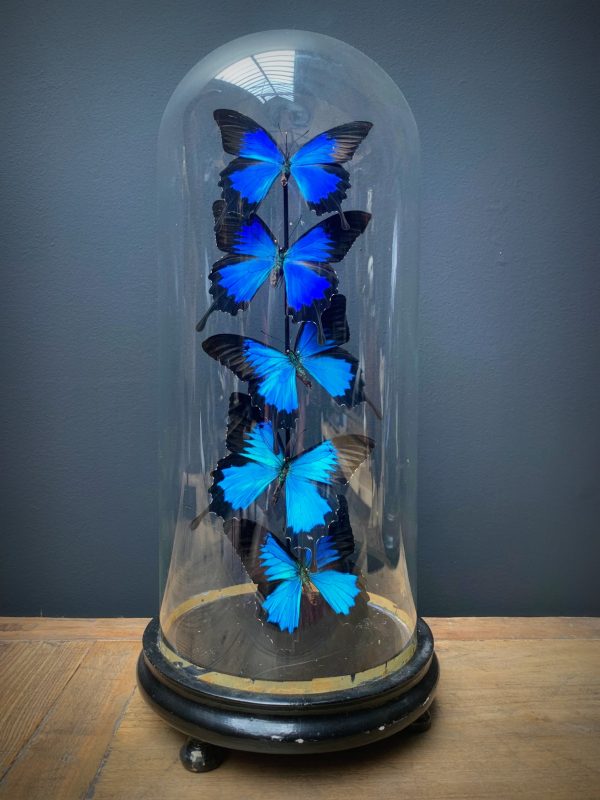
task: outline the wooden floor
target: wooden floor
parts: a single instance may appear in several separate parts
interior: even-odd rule
[[[420,735],[396,737],[361,750],[325,756],[275,757],[234,752],[220,769],[200,776],[188,773],[179,764],[178,751],[183,739],[146,708],[135,687],[135,665],[145,620],[85,620],[0,618],[0,798],[15,800],[117,799],[122,800],[275,800],[355,798],[362,800],[401,800],[411,798],[467,799],[600,798],[600,620],[575,618],[458,618],[430,620],[442,669],[431,731]]]

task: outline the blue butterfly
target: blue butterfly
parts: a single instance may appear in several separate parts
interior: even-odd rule
[[[345,214],[349,228],[344,229],[339,214],[329,217],[311,228],[286,250],[279,247],[271,231],[258,216],[252,215],[247,219],[235,213],[223,213],[224,201],[217,201],[213,206],[214,216],[223,218],[216,233],[217,248],[228,254],[213,265],[209,277],[211,284],[210,293],[215,299],[195,329],[202,331],[210,314],[216,309],[236,315],[240,309],[246,309],[260,287],[268,278],[272,286],[277,286],[283,277],[287,293],[288,313],[294,321],[318,318],[322,310],[328,306],[338,284],[338,278],[331,264],[342,261],[354,242],[365,229],[371,217],[367,212],[350,211]]]
[[[231,454],[220,460],[212,473],[213,483],[209,491],[212,497],[209,509],[225,519],[246,509],[268,489],[273,488],[273,504],[277,503],[281,493],[285,490],[286,523],[292,534],[312,531],[316,526],[323,525],[332,516],[334,500],[327,491],[329,487],[340,487],[348,483],[353,473],[374,449],[374,440],[362,435],[350,434],[334,437],[296,455],[288,456],[270,421],[255,421],[261,417],[258,409],[252,408],[250,397],[243,395],[233,395],[232,399],[243,399],[239,416],[230,409],[227,442]]]
[[[301,381],[308,389],[312,388],[312,379],[322,385],[338,404],[352,407],[364,401],[362,378],[359,371],[357,359],[338,345],[347,342],[349,335],[345,315],[346,302],[343,295],[334,295],[330,308],[322,315],[322,328],[325,339],[323,344],[319,343],[317,326],[311,322],[305,322],[300,326],[293,349],[286,353],[252,338],[231,334],[220,334],[209,338],[203,342],[203,348],[208,355],[231,369],[240,380],[248,382],[249,392],[255,403],[263,407],[265,403],[274,408],[278,415],[278,424],[290,427],[296,418],[298,409],[297,380]]]
[[[270,134],[252,119],[233,110],[219,109],[214,112],[214,118],[220,129],[224,151],[237,157],[221,172],[221,185],[228,210],[236,210],[245,216],[256,210],[278,177],[284,186],[292,176],[308,206],[319,215],[329,211],[340,210],[340,203],[346,196],[346,190],[350,187],[349,174],[340,164],[352,159],[357,148],[370,131],[373,123],[361,121],[350,122],[328,130],[314,137],[292,154],[286,148],[283,153]]]
[[[236,549],[256,586],[268,621],[291,633],[303,622],[311,621],[319,611],[317,600],[319,595],[335,613],[345,615],[355,606],[359,596],[368,599],[358,574],[352,574],[355,565],[349,560],[355,549],[345,498],[340,494],[338,511],[326,535],[310,542],[308,547],[292,546],[288,540],[284,545],[271,533],[254,522],[246,519],[226,521],[224,530]]]
[[[354,604],[356,596],[361,592],[356,575],[346,573],[324,568],[338,559],[334,541],[328,535],[319,539],[314,547],[314,563],[311,550],[302,549],[297,559],[290,551],[283,548],[270,533],[261,549],[261,563],[269,581],[281,581],[276,589],[264,600],[263,607],[267,614],[268,621],[278,625],[281,630],[292,632],[298,627],[300,616],[300,602],[303,591],[318,591],[331,608],[337,613],[347,615]]]

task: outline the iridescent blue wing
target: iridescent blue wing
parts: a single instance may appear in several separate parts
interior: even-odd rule
[[[319,313],[329,305],[331,297],[336,291],[338,280],[336,272],[329,264],[339,262],[345,257],[352,245],[365,229],[371,217],[369,213],[358,211],[345,212],[345,218],[349,227],[345,229],[340,215],[331,216],[314,226],[296,241],[284,254],[283,269],[287,291],[288,311],[294,321],[313,319],[316,310]]]
[[[331,498],[327,492],[328,487],[342,486],[348,482],[356,469],[367,457],[374,447],[374,442],[370,438],[360,435],[351,434],[333,438],[305,451],[291,460],[285,482],[287,523],[292,534],[311,531],[314,527],[325,524],[332,516],[335,498]]]
[[[358,576],[349,573],[332,570],[327,570],[323,572],[311,573],[311,581],[326,601],[336,613],[347,615],[356,602],[356,598],[362,591],[358,584]]]
[[[300,191],[310,208],[320,215],[328,211],[339,210],[341,202],[346,196],[346,191],[350,186],[349,173],[340,165],[352,158],[357,148],[367,135],[372,126],[370,122],[356,121],[333,128],[322,133],[310,140],[293,155],[290,161],[290,169]]]
[[[278,625],[281,630],[291,633],[298,627],[300,616],[300,609],[302,593],[302,583],[298,576],[297,578],[284,581],[271,592],[262,603],[263,608],[267,614],[267,620],[272,623]]]
[[[284,157],[274,140],[260,125],[250,118],[233,110],[225,109],[217,109],[213,116],[219,127],[224,151],[237,157],[220,173],[221,179],[219,183],[228,211],[237,211],[245,217],[256,210],[268,192],[275,179],[282,173]]]
[[[273,535],[269,533],[266,538],[260,549],[260,561],[265,575],[268,579],[273,581],[294,579],[300,575],[300,566],[298,561],[289,550],[285,549]]]
[[[231,369],[240,380],[248,382],[248,390],[255,403],[263,407],[265,403],[274,408],[285,420],[292,420],[297,412],[298,406],[296,371],[289,357],[284,353],[252,338],[229,334],[220,334],[209,338],[202,343],[203,349],[213,358]]]
[[[210,509],[224,518],[248,508],[267,488],[271,482],[279,476],[283,463],[283,454],[273,452],[273,429],[270,422],[259,422],[243,438],[243,448],[238,452],[234,452],[218,462],[216,469],[212,472],[213,483],[209,491],[212,497]]]
[[[336,347],[332,340],[326,339],[324,344],[319,344],[317,326],[310,322],[304,322],[300,329],[295,346],[295,351],[304,367],[314,379],[318,381],[334,399],[338,404],[353,407],[364,400],[362,391],[363,383],[360,373],[357,359],[341,347]]]
[[[302,591],[302,583],[300,573],[300,565],[297,559],[276,540],[272,535],[268,534],[265,541],[260,550],[260,562],[266,578],[270,581],[282,581],[267,597],[262,604],[267,616],[267,620],[279,626],[282,631],[293,632],[298,626],[300,618],[300,610]]]
[[[235,316],[240,309],[245,310],[262,284],[265,282],[274,266],[278,248],[272,233],[262,220],[254,214],[247,219],[235,213],[224,213],[224,201],[217,201],[212,205],[215,218],[221,217],[221,222],[216,233],[216,241],[219,249],[228,254],[213,265],[209,277],[211,284],[210,293],[214,299],[209,309],[197,325],[196,330],[200,332],[204,329],[207,319],[214,310],[220,310]]]

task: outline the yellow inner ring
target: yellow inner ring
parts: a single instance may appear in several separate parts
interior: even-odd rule
[[[398,655],[381,664],[353,675],[332,676],[305,680],[275,681],[242,677],[216,671],[208,671],[196,676],[197,682],[255,694],[293,695],[327,693],[350,689],[375,679],[384,677],[402,668],[412,657],[416,649],[416,640],[413,634],[408,644]],[[231,586],[224,589],[214,590],[193,596],[178,606],[170,613],[161,627],[170,628],[181,616],[194,608],[226,598],[256,592],[256,586],[250,582]],[[399,620],[410,630],[413,622],[409,615],[394,603],[385,597],[369,593],[369,605],[390,613]],[[198,669],[198,665],[183,658],[169,647],[160,636],[159,641],[159,648],[162,654],[170,663]]]

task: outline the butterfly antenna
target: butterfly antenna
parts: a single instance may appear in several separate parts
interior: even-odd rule
[[[202,521],[206,516],[210,510],[207,506],[202,512],[191,521],[190,526],[190,530],[196,530],[199,526]]]
[[[291,237],[292,236],[295,236],[296,231],[301,222],[301,218],[298,218],[294,226],[290,232]]]
[[[271,339],[276,342],[283,345],[284,344],[283,340],[269,333],[263,329],[260,329],[260,332],[265,336],[270,339]]]
[[[363,391],[363,398],[367,405],[371,408],[377,419],[381,421],[383,418],[382,413],[375,405],[366,394],[365,395]]]
[[[316,301],[313,301],[313,306],[315,313],[315,323],[317,327],[318,331],[318,341],[319,345],[324,345],[326,341],[325,333],[324,332],[321,318],[321,314],[318,307]]]

